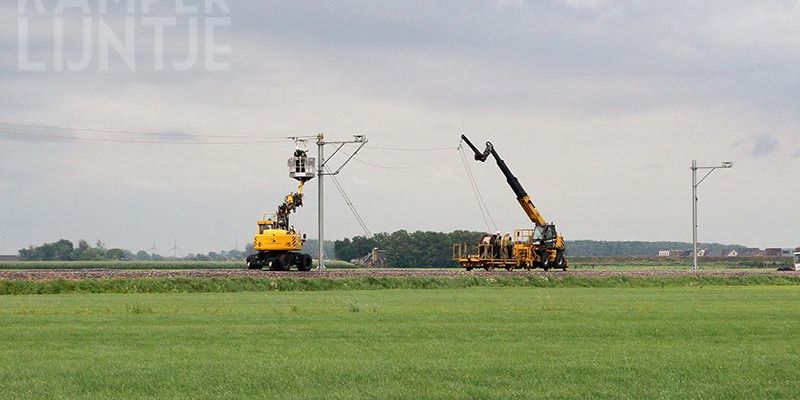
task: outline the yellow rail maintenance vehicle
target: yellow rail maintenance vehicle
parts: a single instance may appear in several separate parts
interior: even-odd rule
[[[289,216],[303,205],[303,187],[306,182],[314,178],[314,159],[307,157],[307,152],[299,148],[295,151],[294,157],[289,159],[290,177],[299,181],[300,183],[297,191],[286,196],[285,200],[278,208],[277,212],[265,214],[257,223],[258,229],[254,237],[253,247],[258,252],[247,257],[246,264],[249,269],[261,269],[268,268],[274,271],[288,271],[294,266],[300,271],[309,271],[312,266],[312,256],[300,253],[307,236],[290,225]]]
[[[454,244],[452,250],[453,259],[468,271],[477,268],[488,270],[499,268],[510,270],[542,268],[546,271],[553,269],[567,270],[568,262],[565,256],[566,247],[564,237],[558,233],[554,224],[546,222],[530,197],[504,161],[500,157],[491,142],[487,142],[485,152],[480,152],[464,134],[461,139],[474,151],[476,161],[485,162],[491,154],[506,178],[519,203],[533,224],[534,228],[514,230],[513,236],[502,241],[499,232],[494,235],[487,235],[477,244]]]

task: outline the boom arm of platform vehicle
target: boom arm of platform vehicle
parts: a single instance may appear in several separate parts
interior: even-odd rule
[[[297,208],[302,207],[303,203],[303,189],[304,183],[301,179],[297,192],[287,195],[285,200],[278,208],[276,216],[276,222],[279,228],[290,230],[289,219],[289,215],[297,210]]]
[[[294,212],[303,205],[303,190],[304,184],[314,178],[314,171],[315,159],[307,157],[307,151],[302,149],[299,144],[294,153],[293,157],[288,160],[289,172],[290,177],[300,182],[297,192],[288,194],[283,202],[278,208],[276,215],[276,226],[281,229],[290,230],[289,218],[290,214]]]
[[[482,162],[486,161],[491,154],[494,157],[498,166],[503,173],[516,196],[519,203],[532,222],[538,226],[546,226],[546,222],[517,178],[513,174],[505,162],[500,157],[494,148],[491,142],[486,142],[486,149],[481,153],[464,134],[461,139],[472,149],[475,154],[475,160]]]

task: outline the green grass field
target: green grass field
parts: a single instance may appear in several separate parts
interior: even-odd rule
[[[0,399],[195,399],[268,398],[290,399],[417,398],[593,398],[672,399],[796,398],[800,388],[796,374],[800,367],[800,286],[711,287],[660,288],[537,288],[523,287],[450,289],[180,294],[85,294],[0,297]]]

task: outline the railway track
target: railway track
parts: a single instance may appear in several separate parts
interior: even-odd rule
[[[468,271],[453,269],[391,269],[369,270],[330,270],[322,272],[283,272],[217,269],[195,270],[126,270],[93,269],[89,270],[12,270],[0,271],[0,280],[17,280],[40,281],[67,280],[136,279],[159,278],[211,278],[302,279],[337,279],[370,277],[377,278],[406,277],[467,277],[471,276],[488,277],[524,276],[591,277],[612,277],[616,276],[635,277],[702,276],[724,276],[728,277],[758,275],[800,275],[800,272],[778,272],[774,270],[716,270],[700,271],[678,270],[578,270],[545,272],[541,271],[495,271],[491,272],[479,271]]]

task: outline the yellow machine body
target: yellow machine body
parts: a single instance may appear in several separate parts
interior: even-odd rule
[[[303,183],[302,181],[298,188],[297,192],[287,195],[284,202],[279,208],[279,214],[265,214],[263,218],[257,222],[258,229],[254,239],[254,248],[258,251],[298,251],[302,249],[304,240],[301,233],[295,230],[289,226],[288,218],[288,214],[292,212],[298,207],[302,205]],[[283,222],[279,223],[282,217]]]
[[[258,223],[258,230],[254,237],[254,249],[258,251],[300,251],[303,246],[303,242],[302,235],[298,232],[294,232],[283,229],[275,229],[273,220],[260,220]]]

